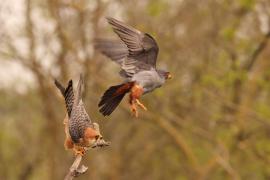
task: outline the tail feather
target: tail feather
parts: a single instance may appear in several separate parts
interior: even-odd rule
[[[105,116],[109,116],[116,108],[118,106],[125,95],[126,94],[122,94],[120,95],[115,97],[111,99],[107,102],[106,103],[100,110],[101,113]]]
[[[122,84],[120,85],[112,86],[107,90],[106,91],[103,95],[101,99],[101,100],[98,105],[99,107],[103,105],[109,100],[113,97],[114,93],[116,93],[117,90],[122,86],[124,85]]]
[[[102,97],[100,102],[99,102],[98,106],[101,107],[99,111],[105,116],[107,116],[111,114],[116,108],[122,100],[125,95],[132,87],[134,83],[135,82],[127,82],[129,83],[119,84],[121,85],[112,86],[107,90],[106,91]]]

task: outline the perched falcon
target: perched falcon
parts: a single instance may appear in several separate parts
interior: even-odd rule
[[[99,124],[91,122],[91,120],[85,109],[84,104],[82,100],[82,90],[83,80],[81,75],[79,80],[75,94],[74,95],[73,88],[73,83],[71,79],[65,89],[56,79],[55,84],[65,98],[65,102],[67,111],[68,118],[65,118],[64,122],[66,135],[65,146],[68,149],[74,149],[75,154],[79,154],[84,155],[86,148],[107,145],[103,139],[102,135],[100,133],[99,128]]]
[[[108,22],[112,27],[115,33],[119,36],[120,40],[118,41],[99,39],[95,40],[95,48],[115,62],[119,64],[121,68],[120,75],[124,78],[124,82],[122,84],[110,87],[103,95],[98,105],[100,108],[100,112],[105,116],[110,115],[120,103],[126,93],[130,93],[130,97],[129,101],[132,113],[138,118],[137,105],[147,111],[146,107],[138,100],[141,96],[162,86],[166,80],[171,78],[171,74],[167,71],[156,69],[156,62],[159,49],[155,39],[151,35],[142,32],[128,25],[113,18],[107,18]]]

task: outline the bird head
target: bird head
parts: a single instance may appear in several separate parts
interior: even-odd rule
[[[158,70],[158,74],[166,80],[171,79],[172,79],[172,76],[170,72],[162,70]]]
[[[166,72],[165,75],[165,79],[167,80],[168,79],[172,79],[172,76],[170,72]]]
[[[100,132],[99,125],[97,123],[93,123],[93,128],[96,132],[96,135],[94,136],[92,148],[99,147],[109,146],[110,144],[110,143],[105,141],[103,138],[103,137]]]

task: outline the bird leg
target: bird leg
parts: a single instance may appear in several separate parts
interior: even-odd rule
[[[138,113],[136,104],[134,100],[132,98],[130,101],[130,107],[131,111],[135,117],[138,117]]]
[[[73,150],[75,154],[75,156],[79,155],[83,156],[85,154],[86,150],[84,149],[85,148],[77,145],[75,145],[73,149]]]
[[[143,88],[140,86],[136,84],[132,87],[130,95],[130,102],[131,112],[135,115],[133,116],[138,117],[137,105],[143,109],[146,110],[148,109],[139,101],[140,96],[141,97],[143,93]]]
[[[138,100],[140,99],[136,99],[136,102],[139,106],[140,107],[144,110],[147,111],[147,108]]]

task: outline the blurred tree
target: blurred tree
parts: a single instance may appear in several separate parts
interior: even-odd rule
[[[35,81],[26,85],[26,90],[22,92],[22,81],[14,79],[15,83],[0,90],[0,100],[1,123],[0,132],[0,179],[62,179],[72,160],[72,154],[63,149],[64,132],[62,123],[65,113],[63,101],[53,83],[54,77],[66,83],[70,79],[76,79],[81,71],[86,77],[85,103],[91,118],[99,122],[106,138],[113,143],[108,149],[90,151],[86,158],[90,170],[79,179],[231,179],[270,179],[269,165],[270,159],[269,133],[270,123],[269,119],[270,91],[269,81],[270,77],[269,49],[270,27],[270,2],[266,0],[210,0],[200,1],[194,0],[184,1],[174,0],[168,1],[164,0],[130,1],[117,0],[113,1],[99,0],[88,1],[84,0],[23,0],[1,4],[0,22],[3,26],[0,31],[1,40],[0,47],[1,64],[8,64],[10,68],[3,69],[4,74],[9,73],[12,65],[18,65],[24,71],[14,73],[23,79],[28,73]],[[119,81],[117,66],[93,50],[93,39],[103,34],[115,37],[105,19],[106,15],[115,17],[155,36],[160,46],[159,65],[169,69],[174,76],[173,80],[152,94],[142,99],[150,111],[141,113],[140,119],[136,120],[130,114],[124,103],[108,118],[103,118],[98,112],[97,104],[102,93],[107,87]],[[18,20],[16,28],[10,29],[14,15]]]

